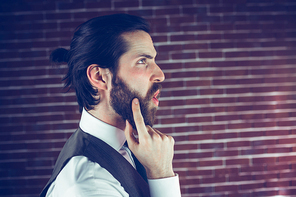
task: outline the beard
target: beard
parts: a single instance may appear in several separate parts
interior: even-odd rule
[[[136,126],[134,121],[132,109],[132,101],[134,98],[138,98],[142,115],[144,120],[145,125],[153,126],[157,109],[157,107],[149,107],[152,99],[156,91],[161,89],[161,85],[158,83],[154,83],[150,89],[148,91],[145,97],[142,97],[137,91],[133,90],[130,89],[121,79],[117,77],[116,82],[112,83],[113,87],[110,93],[110,104],[115,111],[115,112],[121,116],[124,121],[127,119],[132,126],[136,131]],[[161,94],[158,94],[158,98],[159,96]]]

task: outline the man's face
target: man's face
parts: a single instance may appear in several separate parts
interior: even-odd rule
[[[137,91],[133,90],[132,90],[119,78],[117,78],[117,82],[113,86],[110,95],[111,101],[111,105],[118,115],[119,114],[124,120],[128,120],[135,130],[136,126],[134,121],[132,112],[131,103],[134,98],[138,98],[139,100],[142,115],[144,119],[145,125],[148,125],[152,127],[154,122],[157,109],[157,107],[150,107],[150,103],[154,96],[155,95],[156,95],[156,99],[158,99],[160,95],[160,94],[156,92],[161,89],[161,85],[157,83],[153,84],[153,85],[147,93],[146,97],[142,97]]]
[[[110,103],[116,113],[120,115],[125,121],[126,119],[130,122],[134,129],[136,129],[131,108],[131,103],[134,98],[138,98],[140,103],[141,109],[145,124],[152,126],[154,122],[155,116],[158,106],[158,100],[161,87],[159,83],[164,80],[164,74],[155,62],[156,52],[151,39],[150,35],[143,31],[139,31],[135,32],[127,33],[123,35],[129,46],[128,51],[120,57],[119,62],[118,70],[115,82],[112,86],[110,94]]]

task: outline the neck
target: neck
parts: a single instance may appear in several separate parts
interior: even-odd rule
[[[120,116],[115,112],[111,106],[107,107],[101,103],[100,103],[93,109],[88,111],[91,115],[104,122],[108,124],[116,127],[122,130],[124,130],[126,125],[125,120],[123,120],[121,116]]]

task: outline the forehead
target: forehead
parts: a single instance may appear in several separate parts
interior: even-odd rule
[[[136,31],[134,32],[130,32],[122,34],[123,38],[127,41],[128,45],[128,51],[123,55],[136,56],[134,57],[141,55],[146,54],[144,55],[149,55],[153,57],[157,56],[156,55],[156,51],[154,47],[153,42],[150,35],[147,33],[143,31]]]

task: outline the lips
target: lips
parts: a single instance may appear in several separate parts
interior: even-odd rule
[[[154,94],[152,99],[153,103],[157,106],[159,105],[159,100],[158,100],[160,96],[159,92],[160,94],[160,90],[157,90],[155,94]]]

